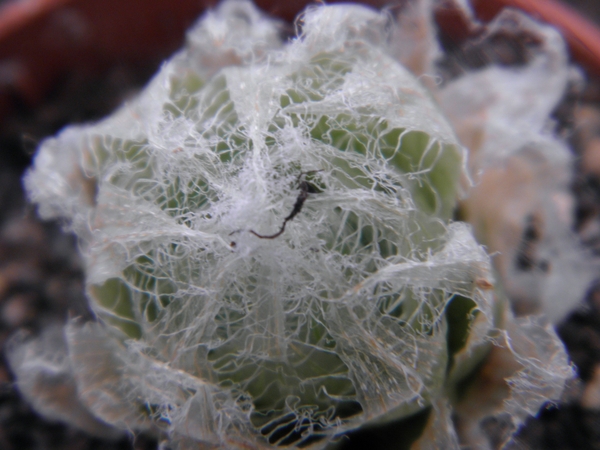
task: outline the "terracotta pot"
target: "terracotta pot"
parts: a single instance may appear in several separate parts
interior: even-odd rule
[[[6,3],[0,10],[0,119],[10,112],[16,101],[32,107],[40,102],[60,77],[70,72],[80,70],[95,71],[120,63],[157,62],[167,57],[182,44],[185,31],[206,7],[216,4],[215,0],[80,0],[22,0]],[[489,20],[504,6],[516,7],[557,26],[566,38],[575,59],[593,74],[600,75],[600,30],[568,7],[553,0],[472,0],[477,14],[482,20]],[[258,5],[266,11],[289,21],[310,2],[303,0],[281,2],[274,0],[257,0]],[[438,16],[441,25],[459,37],[468,33],[465,23],[455,11],[445,9]],[[390,3],[383,0],[366,0],[372,6],[382,6]]]
[[[177,8],[172,7],[173,2],[156,0],[25,0],[6,4],[0,11],[0,114],[8,112],[15,97],[31,106],[40,101],[61,75],[73,70],[100,70],[108,66],[122,62],[140,62],[166,57],[181,45],[184,31],[202,11],[208,2],[201,3],[196,0],[176,0]]]

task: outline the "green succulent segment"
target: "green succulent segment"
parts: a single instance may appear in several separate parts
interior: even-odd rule
[[[108,135],[93,135],[90,140],[90,150],[86,163],[91,173],[108,176],[106,182],[124,189],[135,191],[136,183],[141,180],[150,180],[154,175],[152,168],[152,159],[147,140],[132,140],[115,137]]]
[[[102,316],[104,320],[122,331],[128,337],[138,339],[142,337],[141,325],[135,321],[134,306],[130,290],[119,278],[113,278],[98,286],[94,286],[90,289],[90,293],[103,309]]]
[[[201,90],[205,82],[200,76],[193,71],[188,69],[183,71],[184,73],[180,75],[172,76],[170,79],[169,102],[165,103],[164,108],[165,112],[171,113],[173,118],[177,118],[183,116],[187,116],[197,110],[198,104],[198,99],[194,94]]]
[[[297,111],[300,105],[308,112],[301,114],[294,112],[289,115],[295,125],[302,124],[310,128],[310,134],[313,139],[334,147],[344,152],[352,152],[384,161],[406,176],[403,182],[410,191],[417,208],[429,214],[434,214],[446,220],[451,218],[456,202],[463,162],[461,153],[455,146],[438,141],[423,131],[395,127],[374,107],[363,105],[351,112],[346,111],[339,105],[324,106],[323,101],[329,95],[342,87],[345,81],[345,76],[352,73],[354,67],[365,62],[357,55],[324,54],[312,58],[309,64],[290,76],[295,85],[302,88],[289,89],[280,98],[283,115],[287,115],[286,109]],[[358,182],[359,186],[371,189],[378,189],[372,173],[363,173],[357,168],[350,170],[343,154],[334,163],[348,173],[351,185]]]
[[[378,158],[398,170],[400,174],[407,175],[397,187],[405,187],[409,189],[416,208],[426,213],[448,220],[452,215],[456,202],[460,176],[462,172],[462,157],[454,146],[435,142],[424,132],[394,128],[383,118],[362,117],[358,119],[344,114],[330,117],[299,116],[297,121],[312,124],[311,137],[316,140],[332,146],[344,152],[354,152],[370,158]],[[354,188],[383,189],[371,173],[366,172],[361,168],[351,168],[342,155],[333,162],[344,174],[348,187]]]
[[[463,161],[458,148],[421,130],[398,126],[376,106],[363,105],[349,112],[346,104],[330,101],[366,59],[365,54],[320,53],[299,69],[285,73],[280,91],[273,90],[268,105],[274,110],[257,139],[253,124],[238,111],[227,70],[206,81],[190,72],[171,80],[168,100],[162,104],[162,113],[170,127],[187,126],[189,136],[170,148],[155,148],[152,138],[131,140],[99,135],[92,139],[92,161],[107,190],[116,189],[147,205],[147,221],[171,220],[185,232],[169,238],[166,231],[156,231],[155,239],[140,237],[128,251],[122,275],[90,286],[89,291],[102,318],[117,329],[122,337],[144,341],[152,356],[230,392],[241,404],[250,401],[249,421],[269,444],[307,446],[317,440],[355,426],[359,418],[396,421],[427,410],[433,396],[442,391],[453,354],[465,346],[476,304],[471,298],[454,294],[450,288],[387,279],[372,282],[391,264],[424,264],[447,244],[447,222],[454,208]],[[298,193],[298,179],[310,183],[319,205],[307,206],[293,223],[302,239],[285,234],[256,248],[242,259],[231,249],[200,242],[198,233],[238,240],[260,239],[244,230],[231,231],[220,205],[230,197],[228,184],[248,168],[248,161],[260,151],[270,161],[281,157],[281,131],[293,127],[315,156],[314,171],[304,174],[302,155],[274,165],[268,179],[290,179],[271,194],[285,203],[275,214],[280,225]],[[369,193],[369,201],[338,201],[339,192]],[[404,399],[391,407],[379,396],[387,390]],[[242,79],[256,77],[252,71],[236,68]]]

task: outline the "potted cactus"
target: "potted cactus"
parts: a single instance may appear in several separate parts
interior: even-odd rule
[[[13,343],[9,356],[21,390],[46,414],[68,420],[97,434],[109,429],[147,430],[169,440],[175,448],[331,448],[346,444],[349,431],[410,424],[412,430],[394,443],[400,448],[457,448],[460,444],[483,445],[479,422],[505,414],[513,429],[546,400],[557,398],[571,373],[565,352],[551,327],[538,318],[514,319],[492,269],[489,256],[473,237],[468,225],[451,220],[467,176],[465,152],[432,96],[398,60],[388,37],[399,30],[387,15],[359,6],[328,6],[306,10],[298,37],[286,44],[279,39],[278,22],[263,15],[249,3],[231,1],[210,12],[190,31],[185,49],[167,62],[141,95],[98,124],[69,128],[43,143],[24,184],[43,218],[61,218],[79,239],[86,266],[86,291],[97,320],[87,323],[71,319],[64,333],[51,329],[44,339]],[[58,379],[72,387],[71,409],[39,394]]]

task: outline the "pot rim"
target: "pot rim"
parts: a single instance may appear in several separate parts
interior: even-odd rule
[[[107,68],[114,63],[155,60],[159,62],[181,46],[185,31],[205,8],[215,5],[218,0],[178,0],[176,10],[170,0],[23,0],[6,3],[0,8],[0,118],[10,111],[15,96],[33,107],[41,101],[61,75],[73,70]],[[565,37],[574,60],[586,69],[589,75],[600,77],[600,28],[567,5],[556,0],[470,0],[477,18],[487,23],[504,7],[517,8],[536,18],[555,26]],[[293,0],[283,3],[273,0],[255,0],[258,6],[273,15],[290,22],[311,1]],[[376,7],[389,6],[384,0],[367,0],[362,2]],[[81,31],[82,26],[89,26],[88,32]],[[118,9],[119,15],[112,14],[113,8]],[[455,16],[445,20],[457,20]]]

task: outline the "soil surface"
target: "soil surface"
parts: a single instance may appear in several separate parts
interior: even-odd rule
[[[73,74],[65,77],[39,106],[31,108],[19,103],[15,112],[0,124],[0,348],[16,332],[24,330],[35,333],[48,324],[65,321],[69,316],[91,317],[83,291],[83,271],[75,240],[61,231],[60,224],[39,222],[33,208],[25,200],[20,180],[39,142],[67,124],[95,120],[105,116],[140,89],[158,68],[156,63],[144,67],[118,66],[100,74]],[[519,432],[512,448],[527,449],[600,449],[600,283],[591,286],[588,295],[579,308],[556,327],[577,369],[580,380],[568,389],[562,402],[544,407],[537,416],[529,419]],[[572,189],[577,202],[575,231],[586,247],[600,257],[600,81],[588,79],[585,84],[574,84],[555,113],[558,131],[568,138],[578,161]],[[158,443],[151,437],[142,435],[114,442],[89,436],[64,424],[48,422],[35,413],[17,393],[5,359],[0,354],[0,450],[52,450],[157,449]],[[457,65],[486,64],[500,57],[516,63],[523,59],[523,46],[519,41],[500,39],[495,47],[456,52],[445,61],[444,67],[451,76]],[[600,9],[595,2],[572,0],[585,10],[587,15],[600,21]],[[388,449],[383,443],[379,448],[372,440],[363,440],[369,450]],[[491,436],[503,424],[489,423]],[[597,403],[592,402],[595,394],[598,398]]]

